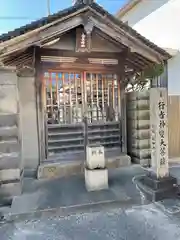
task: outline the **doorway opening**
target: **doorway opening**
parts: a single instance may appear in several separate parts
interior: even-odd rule
[[[87,145],[103,145],[106,149],[121,148],[120,111],[121,107],[120,96],[120,83],[117,78],[117,74],[85,71],[48,71],[44,73],[43,84],[43,90],[46,136],[46,150],[47,157],[65,153],[75,153],[84,152]]]

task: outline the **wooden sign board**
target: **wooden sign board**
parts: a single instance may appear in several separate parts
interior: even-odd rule
[[[83,28],[77,28],[76,33],[76,52],[90,52],[91,48],[91,35],[86,33]]]

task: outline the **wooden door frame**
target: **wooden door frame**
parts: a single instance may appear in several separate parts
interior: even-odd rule
[[[42,115],[41,123],[45,126],[40,128],[44,129],[44,134],[43,132],[44,138],[43,140],[44,144],[42,145],[46,146],[41,150],[44,152],[45,159],[47,159],[47,145],[45,144],[47,140],[47,133],[45,130],[47,127],[45,123],[45,110],[44,112],[45,107],[45,105],[44,107],[45,101],[43,95],[44,89],[43,91],[44,86],[43,81],[44,76],[43,76],[45,72],[57,73],[68,72],[76,72],[82,74],[86,73],[87,72],[93,73],[108,74],[116,74],[117,76],[118,81],[120,81],[120,79],[118,65],[108,66],[100,64],[91,64],[87,63],[83,64],[81,63],[77,63],[71,64],[67,63],[67,64],[57,64],[42,64],[41,71],[41,90],[40,88],[41,93],[41,97],[42,105],[41,105],[43,109],[41,109]],[[124,109],[121,102],[121,95],[120,97],[120,110],[121,114],[123,113],[121,109]],[[124,122],[126,121],[123,121],[122,127],[123,129],[124,127]],[[44,159],[41,159],[41,161],[42,163]],[[122,90],[120,86],[120,93],[121,91]],[[123,106],[125,103],[126,102],[123,102]],[[125,150],[126,152],[126,148],[122,150]]]

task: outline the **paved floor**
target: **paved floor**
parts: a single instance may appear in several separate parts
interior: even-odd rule
[[[151,204],[146,206],[132,207],[127,209],[117,208],[97,212],[83,213],[78,213],[74,215],[50,217],[48,218],[44,217],[29,219],[25,221],[17,221],[13,223],[5,224],[0,226],[0,239],[3,240],[11,239],[16,240],[72,240],[70,239],[77,240],[99,240],[97,239],[106,240],[104,239],[113,240],[115,239],[120,240],[132,240],[136,239],[141,240],[180,240],[180,221],[175,218],[168,217],[154,205]]]
[[[15,220],[0,224],[0,240],[10,239],[15,240],[31,240],[60,239],[64,240],[79,239],[90,239],[94,240],[99,239],[117,239],[132,240],[136,239],[141,240],[151,240],[149,239],[159,240],[180,239],[180,214],[178,210],[174,215],[171,207],[173,202],[164,202],[163,206],[167,205],[169,211],[156,204],[151,204],[144,200],[137,189],[132,180],[134,176],[145,174],[143,170],[137,166],[114,170],[109,172],[109,190],[104,191],[87,193],[84,184],[83,176],[76,176],[66,179],[66,178],[47,181],[26,180],[24,183],[24,194],[13,201],[12,210],[12,214],[17,214],[21,213],[32,212],[32,214],[26,215],[21,215]],[[177,177],[180,177],[180,168],[171,168],[171,173]],[[50,209],[53,208],[53,213]],[[78,206],[85,206],[79,208]]]
[[[145,173],[140,167],[136,166],[131,167],[118,169],[109,171],[109,189],[100,191],[92,192],[87,192],[84,181],[84,176],[82,175],[74,176],[67,178],[56,179],[48,181],[46,180],[28,180],[24,181],[24,190],[23,195],[14,199],[12,205],[12,209],[11,209],[13,213],[22,213],[51,208],[65,207],[90,204],[94,204],[104,202],[112,202],[116,201],[121,202],[128,202],[128,201],[132,204],[141,204],[141,197],[135,186],[132,181],[133,177],[140,174],[141,175]]]

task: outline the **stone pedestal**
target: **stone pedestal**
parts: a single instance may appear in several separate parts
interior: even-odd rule
[[[95,191],[104,189],[108,189],[108,170],[106,169],[94,169],[92,170],[85,168],[85,183],[87,191]]]
[[[104,148],[103,146],[91,147],[87,146],[86,149],[86,165],[88,168],[88,169],[105,168],[105,161]]]
[[[14,196],[20,195],[22,191],[23,167],[22,149],[21,138],[21,125],[19,107],[19,100],[18,81],[16,71],[16,69],[12,67],[0,67],[0,114],[0,204],[2,205],[10,203]]]
[[[147,170],[147,175],[137,179],[136,183],[147,199],[154,201],[158,201],[167,198],[173,197],[176,195],[177,189],[176,183],[176,179],[169,175],[168,156],[168,128],[167,105],[167,88],[152,88],[150,91],[150,120],[151,134],[150,132],[151,140],[151,169]]]
[[[137,178],[137,179],[135,182],[140,190],[146,198],[146,199],[154,202],[156,201],[160,201],[164,199],[170,198],[174,198],[176,195],[178,190],[177,187],[177,179],[170,176],[158,179],[154,174],[148,174],[145,176]]]
[[[95,191],[105,189],[109,188],[108,187],[108,171],[106,167],[105,160],[104,152],[104,148],[103,146],[99,146],[91,147],[87,146],[86,149],[86,157],[85,172],[84,170],[85,176],[85,183],[87,191]]]

